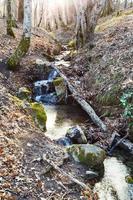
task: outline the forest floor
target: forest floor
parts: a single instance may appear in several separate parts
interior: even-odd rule
[[[80,188],[69,180],[63,177],[54,170],[50,170],[47,175],[47,165],[42,159],[42,155],[48,153],[51,159],[65,170],[72,173],[75,176],[86,182],[85,177],[79,177],[80,171],[85,175],[85,171],[81,166],[67,160],[66,156],[62,148],[54,144],[49,139],[45,137],[43,132],[37,128],[33,122],[29,112],[22,108],[20,108],[14,98],[19,88],[24,86],[31,87],[34,81],[38,79],[36,72],[35,65],[36,59],[44,59],[46,54],[54,55],[59,53],[59,48],[55,41],[50,41],[40,31],[33,34],[29,52],[23,59],[19,70],[15,72],[9,72],[6,68],[4,62],[14,50],[19,43],[22,32],[21,28],[15,30],[16,39],[15,40],[7,36],[5,22],[0,20],[0,51],[0,199],[3,200],[27,200],[41,199],[39,200],[62,199],[83,199],[83,194]],[[132,23],[133,13],[129,13],[116,17],[102,19],[97,28],[95,40],[95,45],[93,49],[88,51],[88,44],[74,56],[71,57],[71,66],[67,67],[59,66],[60,70],[65,74],[71,83],[77,90],[79,94],[92,104],[95,110],[110,127],[119,131],[124,124],[124,120],[122,116],[123,110],[121,109],[119,99],[123,91],[127,88],[132,88],[133,84],[133,68],[132,64],[133,58],[133,27]],[[71,35],[70,31],[68,34]]]
[[[89,50],[89,44],[87,44],[77,52],[74,51],[70,53],[71,65],[67,67],[65,66],[60,66],[60,70],[66,75],[70,82],[76,89],[79,95],[92,105],[92,106],[96,112],[109,127],[112,131],[116,130],[124,135],[127,127],[125,119],[123,117],[123,109],[120,102],[120,99],[124,92],[128,91],[133,91],[133,23],[133,13],[132,9],[130,9],[120,13],[117,17],[116,13],[108,17],[100,19],[96,29],[94,44],[93,48]],[[60,36],[57,32],[57,37],[60,38]],[[69,30],[67,35],[70,35]],[[63,41],[62,37],[60,41]],[[67,55],[67,60],[69,57]]]

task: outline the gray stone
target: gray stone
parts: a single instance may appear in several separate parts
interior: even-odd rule
[[[86,144],[87,143],[87,139],[83,131],[80,126],[76,125],[78,126],[75,126],[69,129],[68,130],[66,134],[66,137],[70,138],[73,144]]]
[[[18,97],[23,100],[30,100],[31,98],[31,94],[32,94],[30,90],[29,89],[25,87],[21,87],[20,89],[19,87],[19,90],[17,94]]]
[[[67,148],[68,153],[70,153],[74,159],[74,160],[83,164],[87,165],[89,169],[93,169],[95,172],[95,170],[99,172],[100,175],[103,175],[104,171],[104,163],[103,165],[104,160],[106,157],[106,152],[102,149],[101,148],[94,145],[88,144],[82,144],[78,145],[73,145]]]

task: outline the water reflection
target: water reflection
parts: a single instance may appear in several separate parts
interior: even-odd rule
[[[79,107],[80,106],[73,106],[73,110],[71,106],[67,105],[55,105],[57,106],[51,105],[45,105],[45,107],[47,115],[47,122],[46,127],[47,125],[47,132],[44,134],[46,135],[50,138],[56,140],[54,139],[58,139],[64,136],[69,128],[74,125],[83,123],[86,119],[86,115],[84,113]]]

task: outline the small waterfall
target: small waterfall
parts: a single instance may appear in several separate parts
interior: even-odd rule
[[[35,88],[35,92],[36,96],[39,96],[43,94],[43,93],[47,93],[49,89],[49,85],[48,80],[41,80],[43,81],[38,81],[34,84]]]
[[[53,83],[53,80],[58,76],[58,72],[54,69],[52,69],[48,76],[48,79],[47,80],[43,80],[35,82],[34,87],[35,99],[37,102],[41,102],[47,104],[55,104],[59,101],[58,100],[55,90]]]
[[[50,73],[48,77],[48,81],[52,81],[53,80],[57,77],[58,73],[54,68]]]

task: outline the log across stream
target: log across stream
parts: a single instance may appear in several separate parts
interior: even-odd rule
[[[56,98],[55,94],[52,93],[51,95],[48,94],[49,86],[47,85],[50,79],[55,76],[56,78],[56,72],[54,71],[48,76],[47,80],[39,80],[39,81],[35,83],[35,91],[37,92],[35,96],[35,100],[39,102],[43,102],[44,105],[46,110],[47,116],[47,132],[45,133],[49,138],[53,140],[57,140],[62,137],[65,136],[67,130],[71,127],[76,125],[80,125],[85,122],[88,118],[88,115],[76,104],[74,105],[56,104]],[[133,177],[133,155],[126,155],[126,151],[119,150],[119,152],[115,152],[112,157],[107,157],[104,162],[105,172],[104,171],[104,176],[101,181],[95,184],[94,189],[98,194],[100,200],[133,200],[133,183],[129,182],[130,177]],[[61,58],[62,59],[57,62],[57,64],[69,64],[67,63]],[[46,86],[44,91],[44,87],[43,90],[44,94],[42,94],[41,87],[41,83],[44,86]],[[56,67],[56,63],[55,61],[55,65]]]

